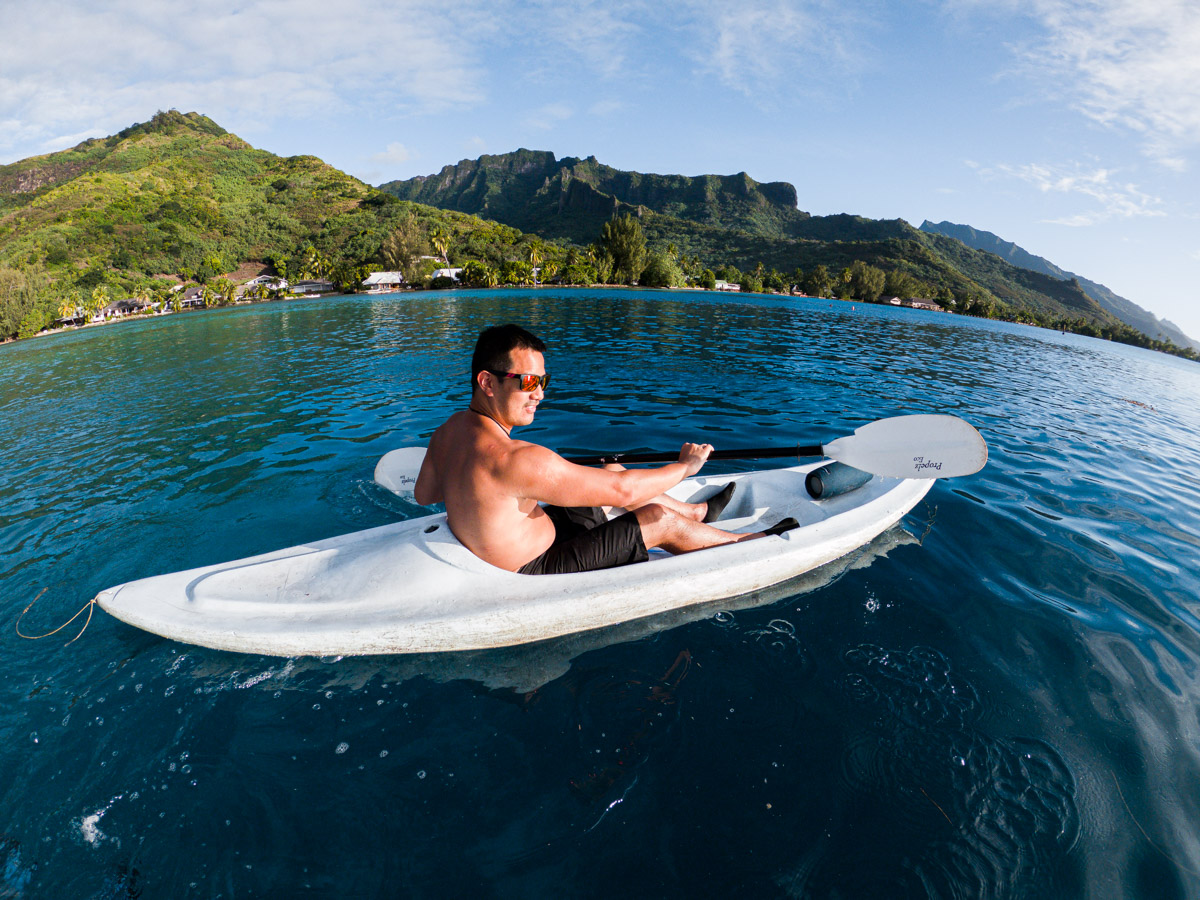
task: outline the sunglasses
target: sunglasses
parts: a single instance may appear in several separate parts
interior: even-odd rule
[[[546,374],[540,376],[533,374],[526,374],[508,373],[492,370],[488,370],[490,373],[499,378],[507,378],[520,379],[519,390],[526,392],[533,392],[540,386],[544,392],[547,388],[550,376]]]

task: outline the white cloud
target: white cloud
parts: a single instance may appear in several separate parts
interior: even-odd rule
[[[1187,152],[1200,145],[1200,4],[1193,0],[1037,0],[1016,6],[1009,0],[977,0],[967,6],[991,5],[1031,15],[1045,35],[1017,49],[1045,90],[1059,92],[1090,118],[1105,126],[1129,130],[1139,136],[1146,153],[1170,169],[1185,169]],[[945,0],[950,7],[961,6],[962,0]]]
[[[760,101],[785,91],[789,94],[811,93],[815,85],[826,85],[842,77],[847,69],[858,69],[872,52],[866,34],[874,28],[872,22],[856,10],[856,4],[826,0],[748,0],[732,5],[722,0],[689,0],[685,7],[690,11],[693,43],[693,55],[701,72],[713,74],[726,86]]]
[[[620,111],[625,108],[625,103],[619,100],[613,99],[608,99],[595,102],[591,106],[588,111],[590,115],[599,117],[611,115]]]
[[[617,77],[630,65],[630,51],[644,32],[644,27],[653,17],[653,8],[641,0],[525,0],[518,0],[496,14],[509,19],[512,41],[523,44],[536,43],[539,55],[550,53],[556,60],[561,58],[580,62],[589,70],[605,78]],[[547,78],[562,77],[556,65],[550,65]]]
[[[573,117],[575,111],[565,103],[551,103],[543,106],[527,115],[524,120],[525,127],[547,130]]]
[[[372,156],[372,161],[387,165],[400,165],[413,159],[414,155],[404,144],[397,142],[393,142],[388,145],[385,150]]]
[[[310,120],[336,113],[422,111],[450,104],[472,105],[483,99],[482,76],[469,51],[471,35],[490,29],[485,0],[344,0],[339,5],[317,0],[182,0],[165,5],[158,0],[118,0],[104,5],[77,0],[54,4],[0,4],[0,31],[6,38],[0,65],[0,119],[19,123],[0,133],[0,150],[52,142],[64,135],[103,135],[149,117],[157,109],[199,110],[219,121]]]
[[[1001,164],[989,169],[970,164],[986,177],[1001,176],[1015,178],[1033,186],[1042,194],[1058,194],[1086,198],[1094,204],[1093,208],[1047,221],[1052,223],[1076,227],[1092,225],[1113,219],[1121,219],[1163,216],[1162,200],[1143,191],[1134,184],[1117,180],[1115,171],[1103,168],[1087,170],[1077,165],[1067,167],[1039,164],[1013,165]]]

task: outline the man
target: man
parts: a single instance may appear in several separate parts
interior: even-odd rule
[[[449,527],[461,543],[482,559],[501,568],[526,574],[551,574],[606,568],[646,560],[650,548],[659,547],[676,554],[779,533],[797,525],[792,518],[764,532],[734,535],[705,523],[716,518],[732,493],[733,484],[706,503],[688,504],[663,495],[665,491],[698,472],[713,449],[709,444],[683,444],[678,461],[651,469],[593,468],[572,464],[548,448],[511,438],[513,428],[531,423],[548,384],[541,340],[524,329],[512,324],[487,328],[480,335],[472,359],[472,395],[467,410],[454,413],[433,435],[415,486],[415,500],[423,505],[441,502],[446,506]],[[628,511],[609,522],[600,507],[621,507]]]

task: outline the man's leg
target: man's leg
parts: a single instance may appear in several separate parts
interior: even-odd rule
[[[723,531],[678,512],[663,504],[651,503],[638,508],[634,512],[641,528],[643,539],[647,548],[660,547],[671,553],[676,554],[764,537],[769,532],[735,533]]]

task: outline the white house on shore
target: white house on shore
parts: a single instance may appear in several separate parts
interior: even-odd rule
[[[715,290],[719,291],[740,292],[741,288],[740,283],[734,283],[722,280],[717,280],[715,283]]]
[[[882,297],[879,302],[895,306],[900,306],[908,308],[923,309],[935,311],[944,311],[943,307],[937,303],[931,300],[920,298],[902,299],[895,296],[889,297]]]
[[[290,285],[290,290],[292,294],[303,296],[317,295],[336,292],[336,287],[331,281],[320,279],[313,279],[309,280],[303,280],[295,282]]]
[[[373,272],[360,283],[366,288],[368,293],[382,293],[398,291],[404,286],[405,278],[401,272]]]
[[[281,290],[289,288],[289,282],[281,277],[272,275],[260,275],[244,283],[242,287],[249,288],[260,286],[264,286],[271,290]]]
[[[449,268],[440,268],[432,272],[431,279],[435,279],[443,277],[448,278],[458,283],[462,272],[462,267],[451,267]]]

